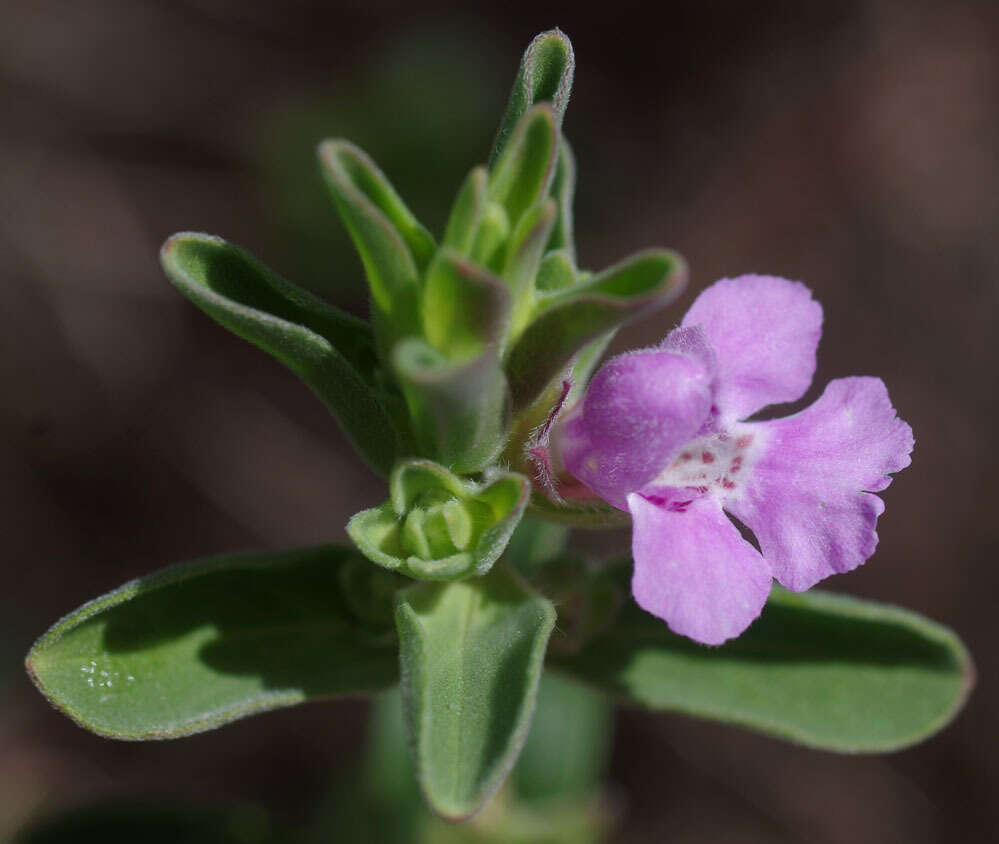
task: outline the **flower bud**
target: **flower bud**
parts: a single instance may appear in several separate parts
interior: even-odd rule
[[[481,484],[466,481],[439,465],[426,460],[413,460],[396,466],[390,481],[390,500],[379,506],[356,514],[348,523],[347,532],[361,552],[375,563],[418,579],[435,580],[454,580],[485,574],[502,553],[527,504],[529,487],[526,477],[513,473],[497,473]]]

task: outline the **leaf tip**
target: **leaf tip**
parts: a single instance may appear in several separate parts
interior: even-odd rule
[[[564,101],[572,85],[575,67],[575,56],[571,41],[564,31],[556,27],[539,34],[531,41],[525,53],[524,62],[527,77],[525,81],[532,90],[530,92],[536,100],[550,99],[564,110]]]
[[[536,103],[530,108],[527,114],[526,122],[530,123],[535,121],[539,121],[545,123],[546,127],[550,125],[553,133],[558,133],[558,119],[554,105],[549,100],[544,100]]]
[[[328,159],[333,157],[342,150],[348,149],[352,145],[346,139],[338,138],[325,138],[318,143],[316,150],[320,159]]]
[[[25,658],[24,663],[25,670],[29,678],[35,687],[45,695],[43,688],[38,668],[36,664],[36,652],[37,646],[33,646],[29,651]]]
[[[168,237],[161,246],[160,253],[161,263],[165,263],[173,259],[178,248],[190,237],[195,233],[189,232],[176,232]]]
[[[361,167],[371,169],[376,169],[376,165],[367,153],[356,144],[345,138],[336,137],[323,139],[317,146],[316,151],[321,164],[325,170],[336,174],[341,180],[352,181],[351,168]]]
[[[189,249],[200,247],[219,248],[227,245],[223,238],[205,233],[190,231],[182,231],[173,234],[165,240],[160,250],[160,262],[171,281],[175,281],[178,274],[186,277],[189,274],[183,265],[185,254],[190,257]]]

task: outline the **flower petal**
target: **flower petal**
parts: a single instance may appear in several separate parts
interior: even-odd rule
[[[888,475],[909,465],[914,441],[910,426],[898,418],[880,378],[856,377],[833,380],[815,403],[798,414],[782,419],[739,426],[760,432],[760,454],[739,497],[723,502],[726,509],[752,529],[779,583],[794,591],[803,591],[831,574],[852,570],[868,560],[877,546],[876,521],[885,508],[882,500],[870,492],[883,490],[890,482]]]
[[[651,349],[620,355],[604,365],[590,383],[584,399],[559,422],[553,435],[565,466],[570,473],[614,506],[626,510],[626,496],[652,480],[688,440],[694,436],[708,416],[712,405],[711,375],[702,361],[692,356]]]
[[[821,335],[822,309],[811,297],[809,289],[802,284],[771,276],[746,275],[735,278],[720,280],[700,294],[684,317],[683,327],[701,325],[716,356],[718,371],[717,404],[724,422],[740,420],[771,404],[795,401],[805,393],[814,375],[816,350]]]
[[[761,612],[769,594],[772,578],[765,560],[739,533],[712,498],[695,499],[682,512],[659,505],[638,494],[631,494],[627,500],[633,521],[632,546],[634,562],[632,589],[637,603],[645,610],[665,620],[672,631],[705,644],[716,645],[741,634]]]

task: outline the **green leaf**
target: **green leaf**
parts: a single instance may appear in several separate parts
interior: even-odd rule
[[[370,327],[366,323],[336,309],[281,278],[243,250],[216,236],[194,233],[179,233],[166,240],[160,256],[164,271],[177,288],[197,306],[224,327],[277,358],[295,372],[331,410],[352,443],[373,468],[386,475],[400,453],[406,452],[405,439],[392,421],[400,415],[401,398],[380,393],[374,387],[378,362]]]
[[[437,464],[422,459],[398,464],[390,479],[390,500],[379,506],[357,513],[348,523],[347,532],[362,553],[370,560],[386,568],[418,579],[453,580],[486,573],[503,552],[526,507],[530,492],[529,482],[520,474],[491,472],[482,484],[463,480]]]
[[[630,603],[612,629],[574,654],[555,657],[553,664],[579,678],[610,691],[620,699],[658,710],[673,711],[734,724],[812,747],[841,752],[883,752],[908,747],[942,729],[960,710],[974,682],[974,669],[969,654],[954,632],[917,614],[891,606],[818,591],[796,594],[775,587],[762,615],[740,638],[711,649],[670,633],[664,623]]]
[[[337,194],[354,190],[370,203],[389,221],[405,242],[418,268],[422,270],[426,268],[437,248],[432,236],[410,211],[384,174],[364,151],[348,141],[340,139],[328,139],[321,144],[319,150],[321,164],[328,179],[335,183],[334,189]]]
[[[498,788],[514,764],[529,727],[548,638],[555,621],[555,608],[544,598],[527,590],[508,571],[494,570],[484,578],[445,584],[424,583],[398,593],[396,619],[400,641],[402,688],[417,774],[429,806],[447,818],[460,819],[473,815]]]
[[[418,280],[420,272],[427,266],[436,248],[432,238],[407,209],[380,170],[362,150],[344,140],[326,140],[319,145],[319,158],[324,179],[339,213],[361,257],[372,293],[373,319],[381,346],[385,351],[399,338],[418,333]]]
[[[640,253],[572,287],[555,291],[540,301],[536,315],[509,352],[505,366],[516,413],[536,401],[553,379],[563,373],[573,359],[586,345],[626,323],[667,305],[679,295],[686,281],[686,267],[680,256],[665,250],[654,250]]]
[[[372,567],[354,551],[329,545],[280,553],[232,554],[170,567],[131,582],[87,604],[54,625],[32,648],[25,662],[30,676],[50,702],[86,729],[114,739],[166,739],[201,732],[254,713],[333,695],[370,693],[392,686],[397,676],[394,638],[382,620],[357,614],[358,599],[345,600],[345,576],[352,566],[361,565],[379,574],[378,591],[384,592],[384,580],[395,576]]]
[[[522,215],[545,198],[555,174],[559,145],[558,131],[555,116],[550,105],[541,103],[528,111],[517,126],[512,138],[490,173],[489,199],[504,208],[511,227],[515,228]]]
[[[498,342],[505,333],[510,318],[511,300],[510,292],[502,281],[477,265],[445,247],[441,249],[427,273],[422,296],[422,313],[424,334],[430,345],[453,362],[466,361],[481,353],[486,346]]]
[[[566,35],[557,28],[540,34],[533,39],[523,55],[504,116],[501,122],[490,158],[490,167],[494,164],[510,140],[520,119],[534,104],[546,101],[550,102],[557,126],[561,124],[571,91],[574,73],[574,52],[570,41]]]
[[[399,343],[394,350],[393,361],[396,375],[406,399],[420,451],[462,475],[477,472],[493,464],[505,445],[511,425],[510,396],[495,346],[488,346],[479,355],[465,362],[453,362],[422,340],[412,338]]]

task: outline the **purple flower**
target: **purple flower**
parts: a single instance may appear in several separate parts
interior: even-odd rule
[[[594,377],[581,401],[561,416],[551,434],[555,460],[597,496],[632,515],[633,592],[638,605],[666,621],[671,630],[706,644],[719,644],[742,633],[761,612],[774,578],[792,591],[804,591],[825,577],[857,568],[873,554],[877,543],[876,522],[885,505],[875,494],[890,485],[889,474],[908,466],[913,443],[911,427],[896,416],[882,380],[868,376],[833,380],[815,403],[795,415],[770,421],[743,421],[768,405],[798,400],[812,383],[823,310],[802,284],[775,277],[750,275],[720,281],[701,293],[679,326],[658,347],[627,353],[609,361]],[[723,510],[754,531],[761,551],[745,540]]]

